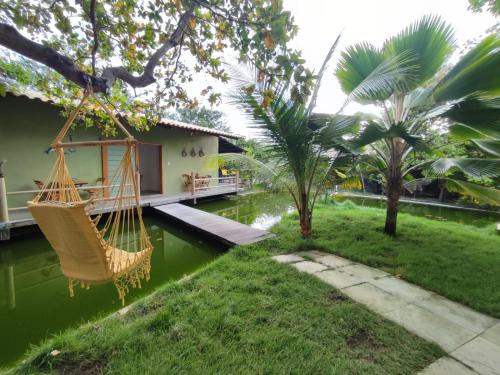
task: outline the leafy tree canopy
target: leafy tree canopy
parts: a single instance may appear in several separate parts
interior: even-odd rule
[[[222,83],[230,80],[223,63],[223,56],[234,54],[237,60],[252,63],[265,76],[273,80],[287,79],[294,82],[296,99],[305,101],[311,89],[313,74],[302,66],[304,61],[298,52],[286,46],[298,30],[290,13],[283,8],[282,0],[237,1],[233,0],[61,0],[55,1],[13,0],[0,2],[0,45],[18,53],[9,60],[19,66],[1,71],[9,70],[10,78],[23,76],[22,70],[30,72],[43,70],[34,61],[47,66],[58,74],[43,74],[34,82],[28,82],[51,96],[68,98],[81,96],[80,88],[91,85],[95,92],[105,92],[118,110],[136,113],[151,119],[159,118],[170,107],[197,107],[202,96],[212,104],[220,102],[220,95],[210,84],[194,96],[185,89],[198,73],[208,75]],[[141,121],[137,120],[136,126],[141,126]],[[19,54],[27,59],[18,59]]]
[[[498,0],[469,0],[469,8],[475,12],[482,12],[483,10],[487,10],[496,15],[500,15],[500,1]]]
[[[226,132],[230,132],[231,130],[230,126],[227,124],[224,113],[220,111],[204,107],[199,107],[197,108],[180,108],[174,113],[169,117],[175,120],[188,123],[210,128]]]

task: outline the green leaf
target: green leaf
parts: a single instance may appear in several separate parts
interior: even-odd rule
[[[470,196],[477,199],[481,202],[488,204],[495,205],[500,205],[500,190],[495,189],[486,187],[472,183],[454,179],[445,179],[445,185],[447,189],[452,192],[456,192],[461,194]]]
[[[478,139],[486,137],[486,135],[466,125],[460,124],[454,124],[449,127],[449,132],[450,136],[457,140],[463,140]]]
[[[398,34],[385,42],[383,50],[391,56],[396,56],[405,53],[411,52],[413,59],[412,64],[417,66],[415,85],[422,84],[434,76],[440,69],[446,59],[452,51],[454,44],[454,37],[452,27],[439,17],[432,15],[427,15],[407,27]]]
[[[409,134],[404,125],[405,124],[399,124],[391,126],[389,129],[386,129],[375,121],[369,121],[368,125],[360,135],[351,142],[356,147],[361,147],[383,139],[388,139],[401,138],[407,142],[411,146],[415,149],[421,151],[428,151],[428,148],[424,141],[419,137]]]
[[[439,174],[444,174],[455,168],[460,170],[470,176],[476,178],[495,177],[500,176],[500,159],[488,159],[466,158],[442,158],[435,161],[431,166],[432,170]]]
[[[499,139],[491,140],[484,140],[472,139],[471,141],[477,146],[484,152],[490,155],[497,156],[495,157],[500,157],[500,141]]]
[[[500,138],[500,98],[489,99],[485,99],[481,97],[474,96],[465,99],[452,106],[444,115],[444,116],[460,124],[465,125],[474,131],[496,138]],[[464,133],[469,130],[457,128],[453,130]]]
[[[342,55],[336,73],[338,79],[344,92],[349,93],[349,100],[356,100],[362,103],[387,99],[395,90],[404,91],[413,83],[415,70],[411,53],[407,51],[399,55],[387,57],[380,51],[370,45],[365,43],[356,45],[347,49]]]
[[[479,93],[493,97],[500,95],[500,40],[496,35],[491,35],[482,40],[479,44],[467,53],[445,76],[436,87],[434,92],[434,96],[437,101],[442,101],[462,98],[473,93]]]
[[[336,71],[336,75],[339,80],[341,87],[345,93],[349,94],[357,88],[384,60],[383,53],[372,45],[367,43],[361,43],[347,48],[342,54]]]

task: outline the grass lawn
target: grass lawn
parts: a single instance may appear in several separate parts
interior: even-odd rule
[[[113,316],[67,332],[52,339],[33,351],[21,366],[12,370],[16,373],[34,373],[95,374],[99,373],[130,374],[236,373],[241,374],[271,373],[386,374],[413,374],[444,354],[439,348],[420,339],[347,298],[337,291],[312,276],[298,272],[290,266],[276,263],[269,258],[271,254],[300,247],[303,242],[297,239],[296,228],[290,228],[293,219],[275,229],[284,234],[255,245],[233,249],[190,279],[176,284],[169,284],[152,296],[141,301],[123,316]],[[317,219],[319,233],[324,233],[327,223],[322,227]],[[55,348],[61,353],[55,357],[49,354]],[[320,211],[321,217],[326,220],[326,211]]]
[[[500,236],[495,233],[494,225],[483,228],[470,227],[462,224],[437,221],[405,214],[398,214],[398,236],[394,239],[382,233],[385,217],[385,211],[377,208],[363,208],[346,201],[346,204],[321,206],[315,211],[313,223],[313,240],[296,242],[294,229],[299,224],[295,214],[284,219],[276,229],[282,233],[282,241],[289,243],[285,248],[292,249],[322,249],[386,271],[480,311],[500,318]]]

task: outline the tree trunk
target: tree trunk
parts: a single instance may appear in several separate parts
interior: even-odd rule
[[[388,167],[387,184],[386,188],[387,196],[386,223],[385,223],[384,232],[389,235],[394,236],[396,235],[397,225],[398,205],[402,187],[402,170],[401,172],[402,157],[401,146],[397,140],[393,140],[393,145],[394,149],[391,153],[391,159]]]
[[[444,202],[446,190],[445,192],[445,187],[440,181],[439,186],[439,194],[438,199],[440,202]]]
[[[312,213],[309,208],[309,204],[307,195],[304,191],[300,197],[299,221],[300,225],[300,229],[302,238],[310,238],[312,231]]]
[[[304,238],[308,238],[311,236],[312,232],[312,222],[310,213],[308,211],[303,211],[299,213],[299,217],[300,225],[301,236]]]

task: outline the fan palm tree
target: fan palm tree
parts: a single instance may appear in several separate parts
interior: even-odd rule
[[[348,95],[348,101],[354,100],[364,104],[376,104],[381,114],[367,116],[365,129],[357,140],[357,146],[369,144],[385,167],[387,210],[384,232],[390,235],[396,235],[398,206],[404,178],[403,166],[406,158],[412,153],[430,151],[422,137],[435,119],[446,118],[458,122],[463,129],[486,134],[498,134],[499,116],[498,96],[500,92],[500,68],[499,39],[495,36],[487,37],[464,56],[451,69],[445,64],[454,47],[453,29],[437,16],[426,16],[406,28],[397,35],[386,40],[381,49],[366,42],[349,47],[342,55],[336,73],[342,88]],[[481,159],[474,167],[478,173],[498,170],[498,160]]]

